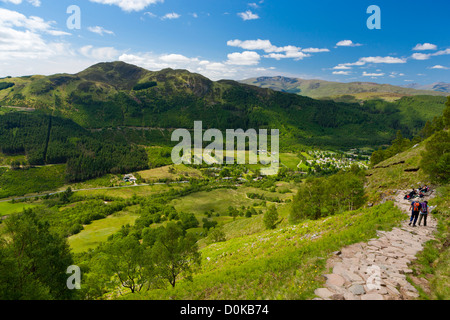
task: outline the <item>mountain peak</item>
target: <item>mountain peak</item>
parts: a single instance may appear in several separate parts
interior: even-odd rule
[[[86,80],[104,82],[119,88],[130,87],[134,86],[144,75],[151,72],[147,70],[134,65],[119,61],[113,62],[102,62],[94,65],[77,74],[80,77]]]

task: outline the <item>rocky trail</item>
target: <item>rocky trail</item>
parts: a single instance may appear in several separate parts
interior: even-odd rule
[[[419,226],[413,227],[408,225],[410,216],[409,207],[411,203],[403,198],[406,191],[398,190],[394,197],[394,202],[405,214],[405,219],[400,227],[395,227],[389,232],[377,231],[377,237],[370,240],[366,243],[358,243],[345,247],[340,251],[335,253],[327,262],[327,268],[332,268],[332,273],[324,275],[327,280],[324,287],[314,290],[317,297],[313,300],[409,300],[417,298],[419,295],[416,289],[406,280],[406,276],[413,271],[407,266],[416,259],[416,254],[422,250],[425,243],[433,238],[433,235],[437,228],[437,220],[432,216],[432,208],[428,208],[431,214],[428,213],[427,226]],[[421,200],[428,200],[434,196],[432,190]]]

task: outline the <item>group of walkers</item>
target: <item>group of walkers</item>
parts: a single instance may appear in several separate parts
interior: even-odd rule
[[[428,207],[428,201],[424,201],[412,200],[410,208],[411,212],[411,216],[410,220],[409,225],[415,227],[417,222],[420,227],[422,220],[424,221],[424,226],[428,225],[427,224],[427,218],[429,210]],[[417,191],[414,188],[407,196],[409,201],[417,197],[423,198],[423,193],[430,191],[428,186],[423,187],[419,187]]]
[[[409,224],[411,226],[416,227],[417,219],[418,221],[418,225],[420,226],[423,218],[424,224],[425,227],[427,225],[428,207],[428,201],[418,202],[420,201],[412,201],[410,206],[411,212],[411,216]]]
[[[419,187],[417,190],[413,188],[412,191],[405,195],[404,199],[409,200],[411,200],[417,197],[422,198],[424,197],[424,193],[426,193],[429,191],[429,187],[426,185],[423,187]]]

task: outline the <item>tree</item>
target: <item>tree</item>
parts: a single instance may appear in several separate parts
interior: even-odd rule
[[[60,201],[62,204],[66,204],[66,203],[70,202],[70,198],[73,194],[71,187],[68,187],[65,192],[61,193],[60,196]]]
[[[291,212],[289,216],[290,222],[295,224],[304,219],[318,219],[322,217],[339,213],[346,210],[354,210],[362,206],[365,202],[364,185],[365,177],[364,172],[359,170],[355,166],[348,172],[335,174],[329,177],[313,178],[307,179],[303,185],[299,189],[293,201]]]
[[[421,161],[420,166],[424,171],[424,172],[430,176],[431,180],[436,182],[443,183],[447,183],[450,179],[450,131],[440,131],[435,134],[427,143],[425,147],[427,149],[423,152]]]
[[[207,233],[209,230],[210,229],[216,227],[217,223],[218,225],[217,221],[206,219],[208,218],[203,218],[202,220],[203,224],[203,228],[206,229]]]
[[[49,224],[38,216],[34,210],[28,209],[19,214],[10,216],[6,221],[6,237],[7,241],[0,245],[0,278],[5,278],[0,280],[0,299],[26,299],[56,299],[61,300],[73,298],[73,291],[69,290],[66,285],[68,275],[66,274],[67,268],[73,264],[70,248],[65,238],[49,231]]]
[[[226,236],[222,228],[216,227],[210,231],[208,236],[206,240],[208,244],[209,243],[213,243],[222,242],[226,241]]]
[[[443,122],[446,129],[450,128],[450,96],[447,98],[446,107],[443,112]]]
[[[144,285],[149,279],[148,277],[149,273],[152,269],[147,260],[144,251],[144,247],[140,244],[139,240],[132,235],[125,236],[127,237],[115,239],[104,247],[100,254],[100,259],[105,272],[114,277],[114,282],[116,285],[120,285],[131,290],[132,293],[141,291]]]
[[[179,214],[179,217],[181,221],[184,230],[186,230],[191,228],[195,228],[199,226],[199,222],[193,213],[183,213],[183,212]]]
[[[278,212],[275,206],[276,205],[272,205],[268,207],[268,209],[264,215],[263,220],[264,223],[267,229],[274,229],[276,226],[278,218]]]
[[[175,287],[177,280],[182,276],[187,279],[192,281],[192,274],[195,267],[200,265],[201,261],[201,255],[198,250],[198,245],[196,244],[196,240],[193,234],[187,233],[178,225],[173,222],[169,222],[165,228],[158,234],[158,237],[151,251],[151,257],[155,264],[155,270],[157,275],[170,283],[172,287]]]

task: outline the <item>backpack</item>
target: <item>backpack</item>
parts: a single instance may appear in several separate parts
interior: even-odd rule
[[[415,202],[413,206],[413,211],[416,212],[420,211],[421,205],[419,202]]]
[[[424,201],[422,204],[421,202],[421,211],[422,213],[426,213],[427,211],[427,205]]]

